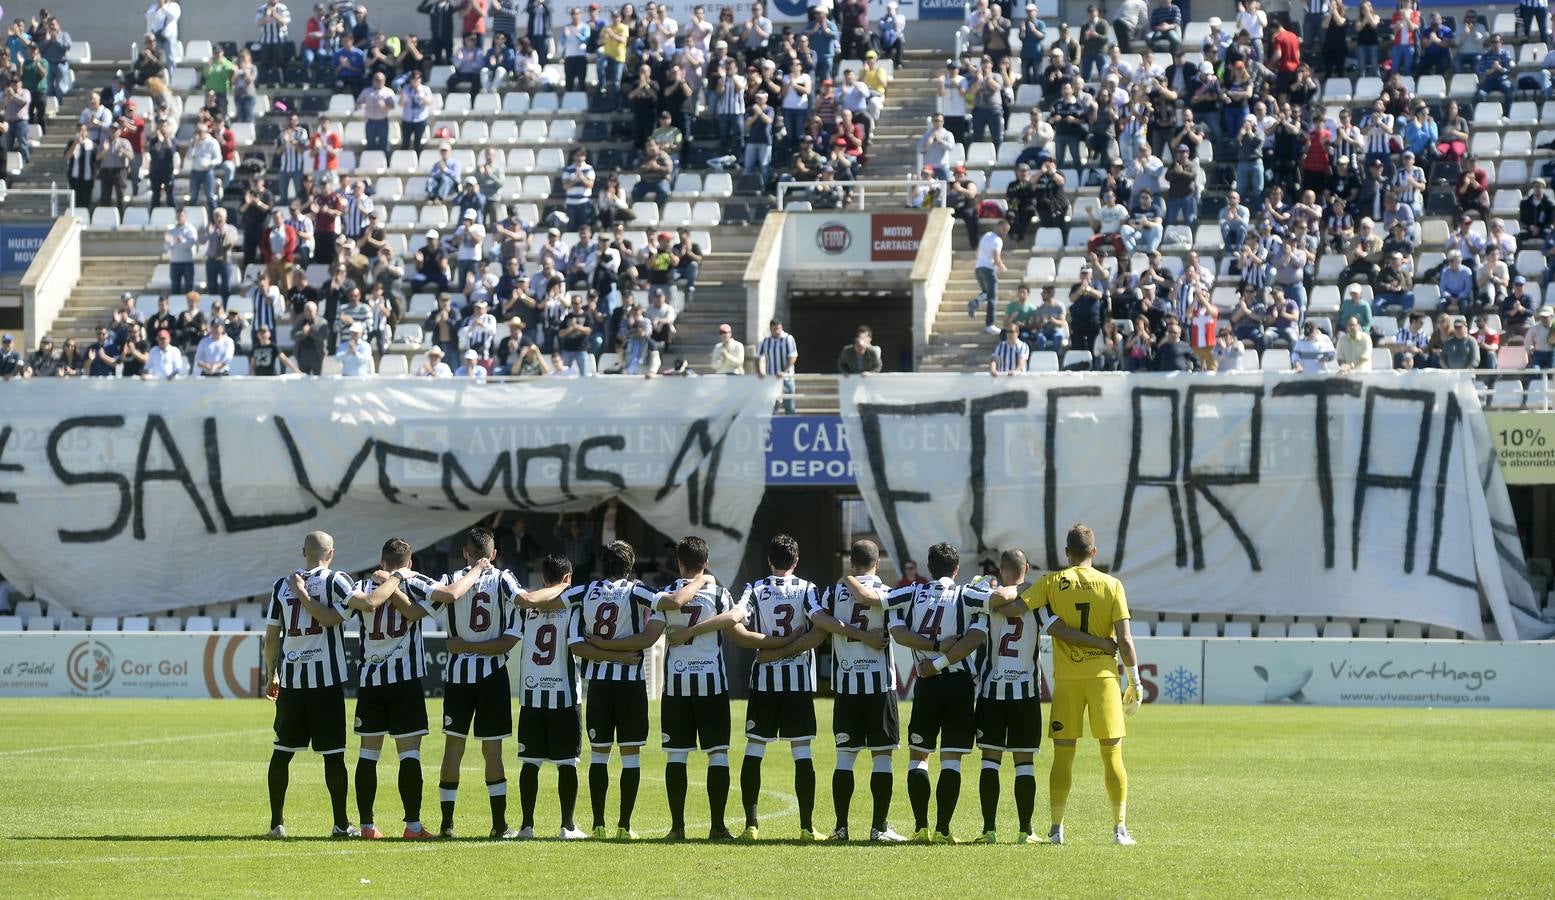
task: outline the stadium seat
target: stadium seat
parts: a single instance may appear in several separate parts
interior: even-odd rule
[[[0,632],[20,632],[24,630],[22,619],[18,616],[14,615],[0,615]]]
[[[1052,351],[1035,351],[1028,354],[1027,372],[1052,373],[1061,371],[1058,354]]]
[[[1090,371],[1093,360],[1091,350],[1070,350],[1063,355],[1062,366],[1065,371]]]
[[[1367,639],[1386,639],[1388,635],[1386,623],[1381,622],[1370,621],[1361,623],[1357,630],[1357,637]]]
[[[1154,637],[1184,637],[1183,624],[1178,621],[1162,621],[1156,625]]]
[[[380,359],[378,367],[378,376],[401,376],[409,374],[408,358],[404,355],[394,354],[386,354]]]
[[[721,206],[715,201],[703,200],[695,203],[692,207],[689,223],[691,227],[700,228],[717,228],[721,223],[722,219]]]
[[[242,632],[248,630],[248,624],[242,618],[234,617],[223,617],[217,623],[216,631],[220,632]]]
[[[1460,633],[1453,629],[1438,625],[1431,625],[1427,630],[1426,635],[1427,639],[1438,640],[1454,640],[1461,639]]]
[[[1287,633],[1289,638],[1308,638],[1315,639],[1319,636],[1317,626],[1309,622],[1298,622],[1289,626]]]
[[[1263,351],[1261,358],[1261,371],[1268,372],[1289,372],[1292,367],[1289,349],[1271,348]]]
[[[41,604],[36,601],[23,601],[15,604],[14,613],[25,622],[36,616],[42,616],[43,612]]]
[[[672,200],[664,205],[659,221],[662,226],[668,229],[683,226],[689,226],[691,222],[691,204],[683,201]]]
[[[152,629],[156,632],[177,632],[182,630],[183,621],[180,618],[171,616],[164,616],[155,618]]]
[[[109,616],[95,616],[90,619],[90,630],[95,631],[113,632],[119,630],[119,621],[117,617]]]
[[[251,368],[249,356],[237,355],[230,362],[228,368],[230,375],[236,377],[243,377],[251,374]]]
[[[1212,622],[1206,622],[1201,621],[1191,623],[1187,636],[1194,638],[1215,638],[1219,636],[1219,626]]]
[[[151,621],[148,617],[142,616],[132,616],[124,618],[121,630],[125,632],[148,632],[151,628]]]
[[[1251,638],[1253,635],[1253,625],[1244,621],[1233,621],[1225,624],[1222,632],[1224,637],[1229,638]]]
[[[1257,636],[1260,638],[1282,638],[1287,636],[1287,625],[1282,622],[1266,621],[1258,624],[1257,629]]]
[[[1340,621],[1330,621],[1323,626],[1322,631],[1322,637],[1326,639],[1348,639],[1354,637],[1353,629],[1348,622]]]
[[[40,614],[26,619],[26,631],[54,631],[56,622],[53,617],[48,615]]]
[[[1409,639],[1418,640],[1424,638],[1424,633],[1422,627],[1419,623],[1399,621],[1395,623],[1392,630],[1392,637],[1395,639]]]
[[[85,618],[73,615],[64,617],[60,620],[59,627],[61,631],[88,631],[88,622]]]
[[[208,616],[190,616],[185,623],[185,630],[192,632],[210,632],[215,630],[215,622]]]
[[[251,629],[257,630],[262,626],[264,618],[264,605],[258,602],[238,603],[233,614],[237,618],[243,619]]]

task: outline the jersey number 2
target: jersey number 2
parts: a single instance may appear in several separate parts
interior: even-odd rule
[[[1015,645],[1021,640],[1024,628],[1024,618],[1015,618],[1009,620],[1011,627],[1001,638],[999,646],[999,656],[1004,657],[1018,657],[1018,651]]]

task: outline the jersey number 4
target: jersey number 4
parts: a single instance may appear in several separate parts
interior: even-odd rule
[[[946,607],[936,606],[927,613],[918,632],[923,636],[936,640],[940,637],[940,631]]]
[[[290,608],[290,622],[287,635],[291,637],[298,637],[304,635],[317,635],[323,632],[323,626],[309,615],[309,625],[305,630],[300,627],[300,618],[303,610],[301,600],[295,597],[290,597],[287,602]]]

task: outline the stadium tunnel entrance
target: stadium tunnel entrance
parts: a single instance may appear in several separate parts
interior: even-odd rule
[[[788,317],[784,328],[804,341],[795,371],[808,374],[837,374],[838,353],[851,342],[858,327],[867,325],[873,331],[873,344],[881,349],[883,370],[889,372],[911,372],[914,366],[911,296],[911,290],[806,287],[790,289],[787,298]]]

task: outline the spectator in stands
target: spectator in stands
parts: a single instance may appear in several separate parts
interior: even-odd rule
[[[1511,276],[1507,264],[1501,258],[1501,248],[1493,244],[1485,247],[1483,262],[1474,270],[1474,303],[1478,306],[1496,309],[1504,298],[1509,295],[1511,287]],[[1462,307],[1459,312],[1465,316],[1471,311]]]
[[[167,228],[164,234],[163,244],[169,259],[171,290],[176,293],[188,293],[194,289],[194,254],[200,240],[199,235],[188,221],[186,211],[180,206],[175,213],[175,223]]]
[[[756,373],[758,377],[772,376],[782,378],[783,396],[779,402],[786,413],[792,415],[795,409],[795,385],[794,372],[798,357],[797,343],[793,336],[785,331],[781,321],[775,318],[769,322],[769,335],[762,339],[756,355]]]
[[[1164,332],[1153,350],[1151,368],[1158,372],[1187,372],[1193,370],[1195,361],[1193,350],[1183,338],[1181,324],[1175,316],[1168,316],[1164,321]]]
[[[1527,294],[1527,277],[1518,274],[1513,280],[1511,291],[1501,303],[1499,314],[1506,334],[1519,335],[1526,330],[1533,315],[1534,299]]]
[[[744,375],[745,345],[732,336],[732,327],[728,324],[719,324],[718,329],[719,339],[711,351],[710,366],[714,374],[729,375]]]
[[[1316,322],[1308,318],[1302,325],[1302,336],[1292,344],[1291,351],[1292,362],[1298,370],[1308,374],[1318,374],[1336,371],[1337,350],[1329,336],[1320,330]]]
[[[904,66],[906,17],[899,13],[897,2],[887,2],[885,8],[885,12],[876,20],[876,39],[879,53],[891,58],[895,67],[900,68]]]
[[[931,123],[919,140],[917,150],[924,167],[931,169],[934,177],[941,180],[949,180],[950,176],[949,165],[956,138],[946,127],[946,115],[936,112],[931,119]]]
[[[566,194],[565,208],[569,221],[569,230],[574,231],[593,223],[593,194],[596,178],[594,167],[589,164],[587,150],[581,146],[573,149],[571,162],[563,172],[561,182]]]
[[[1056,301],[1051,287],[1045,287],[1041,303],[1036,307],[1032,319],[1032,341],[1034,350],[1053,352],[1060,355],[1070,346],[1069,325],[1064,306]],[[1088,295],[1100,293],[1093,289],[1084,293]]]
[[[38,347],[28,358],[25,364],[18,363],[24,377],[53,377],[58,367],[58,361],[51,336],[45,335],[40,338]],[[10,335],[6,335],[0,341],[0,371],[4,370],[3,358],[10,343]]]
[[[1450,336],[1443,341],[1440,360],[1443,369],[1473,369],[1478,367],[1480,359],[1480,350],[1478,342],[1469,334],[1467,320],[1462,316],[1456,316],[1452,319]]]
[[[1344,322],[1354,318],[1359,323],[1363,331],[1369,331],[1373,318],[1373,307],[1364,299],[1362,284],[1348,279],[1341,274],[1340,282],[1347,285],[1344,297],[1340,304],[1337,321]],[[1365,283],[1372,284],[1372,279],[1360,279]]]
[[[632,190],[632,198],[634,202],[640,202],[652,195],[655,202],[661,205],[668,202],[674,168],[669,155],[660,148],[656,141],[650,138],[645,144],[641,163],[638,168],[639,180]]]
[[[172,343],[170,333],[165,327],[155,332],[155,343],[148,353],[148,359],[142,377],[151,380],[170,380],[184,375],[186,366],[183,356],[178,347]],[[62,359],[55,370],[60,374],[73,374],[65,371],[66,363]]]
[[[401,90],[399,104],[401,111],[401,136],[399,148],[414,150],[418,155],[421,151],[434,100],[431,89],[423,83],[420,68],[410,70],[408,81]]]
[[[29,373],[27,367],[24,363],[21,356],[14,348],[12,335],[8,333],[0,337],[0,380],[9,381],[15,378],[26,377]]]
[[[458,160],[452,157],[452,146],[446,141],[439,145],[439,156],[433,163],[428,172],[426,191],[428,199],[434,202],[447,202],[455,197],[460,190],[461,178],[461,168]]]
[[[231,292],[228,267],[231,254],[238,241],[237,229],[227,223],[226,208],[218,207],[214,211],[202,237],[202,244],[205,250],[205,290],[220,297],[224,303]],[[183,214],[181,208],[177,214]]]
[[[1140,252],[1148,255],[1158,252],[1164,233],[1164,208],[1161,199],[1148,190],[1138,190],[1135,195],[1131,209],[1119,232],[1124,247],[1129,253]],[[1109,241],[1103,240],[1100,245],[1105,246]],[[1107,222],[1106,216],[1102,216],[1101,221]],[[1117,244],[1112,242],[1115,252]]]
[[[1363,372],[1371,370],[1372,339],[1356,316],[1345,317],[1341,315],[1345,330],[1339,337],[1336,343],[1335,356],[1340,374],[1354,371]]]
[[[962,77],[954,61],[948,61],[945,72],[937,81],[937,88],[939,99],[939,110],[935,117],[936,129],[942,127],[950,132],[955,142],[964,142],[969,126],[967,116],[966,93],[971,83]]]
[[[354,322],[346,329],[346,339],[336,351],[335,356],[341,361],[341,375],[348,377],[370,376],[375,374],[374,358],[369,342],[364,339],[364,328],[360,322]]]
[[[1555,367],[1555,330],[1552,330],[1552,321],[1555,321],[1555,307],[1545,304],[1538,309],[1534,323],[1529,328],[1524,337],[1524,345],[1528,354],[1527,368],[1548,370]]]
[[[1466,312],[1473,302],[1474,290],[1474,277],[1472,272],[1463,265],[1462,253],[1454,249],[1447,255],[1447,265],[1438,275],[1438,288],[1440,299],[1439,310]]]
[[[74,77],[69,64],[69,54],[73,46],[73,42],[68,32],[64,31],[58,19],[51,15],[46,18],[44,39],[40,42],[40,53],[48,68],[47,79],[49,95],[61,101],[68,92]]]
[[[872,343],[872,329],[866,325],[861,325],[856,330],[853,340],[842,348],[837,364],[839,374],[865,376],[882,371],[882,356],[880,348]]]
[[[1020,339],[1019,328],[1012,324],[1004,327],[1002,339],[994,347],[988,366],[989,374],[996,377],[1000,374],[1011,375],[1025,371],[1029,354],[1029,347]]]
[[[331,347],[331,324],[318,315],[317,305],[311,301],[305,304],[301,316],[293,323],[292,333],[297,365],[303,373],[316,376],[322,374],[323,360]]]
[[[1503,115],[1509,114],[1514,91],[1512,76],[1514,65],[1511,53],[1503,48],[1501,34],[1492,34],[1486,47],[1477,62],[1478,83],[1475,94],[1476,103],[1485,102],[1490,93],[1501,93]]]
[[[201,377],[225,376],[230,374],[230,364],[235,354],[235,346],[233,340],[225,334],[225,320],[214,315],[208,325],[208,334],[200,340],[194,359],[193,372]]]
[[[1549,243],[1552,229],[1555,225],[1555,204],[1546,191],[1546,181],[1542,178],[1537,178],[1532,181],[1529,193],[1519,203],[1519,222],[1522,235],[1529,239],[1537,239],[1543,244]]]
[[[1003,259],[1004,237],[1009,231],[1009,224],[1001,219],[978,240],[975,273],[980,290],[980,294],[968,303],[968,317],[975,316],[979,304],[984,306],[985,334],[997,334],[999,330],[994,324],[995,309],[998,305],[999,275],[1008,268]]]

